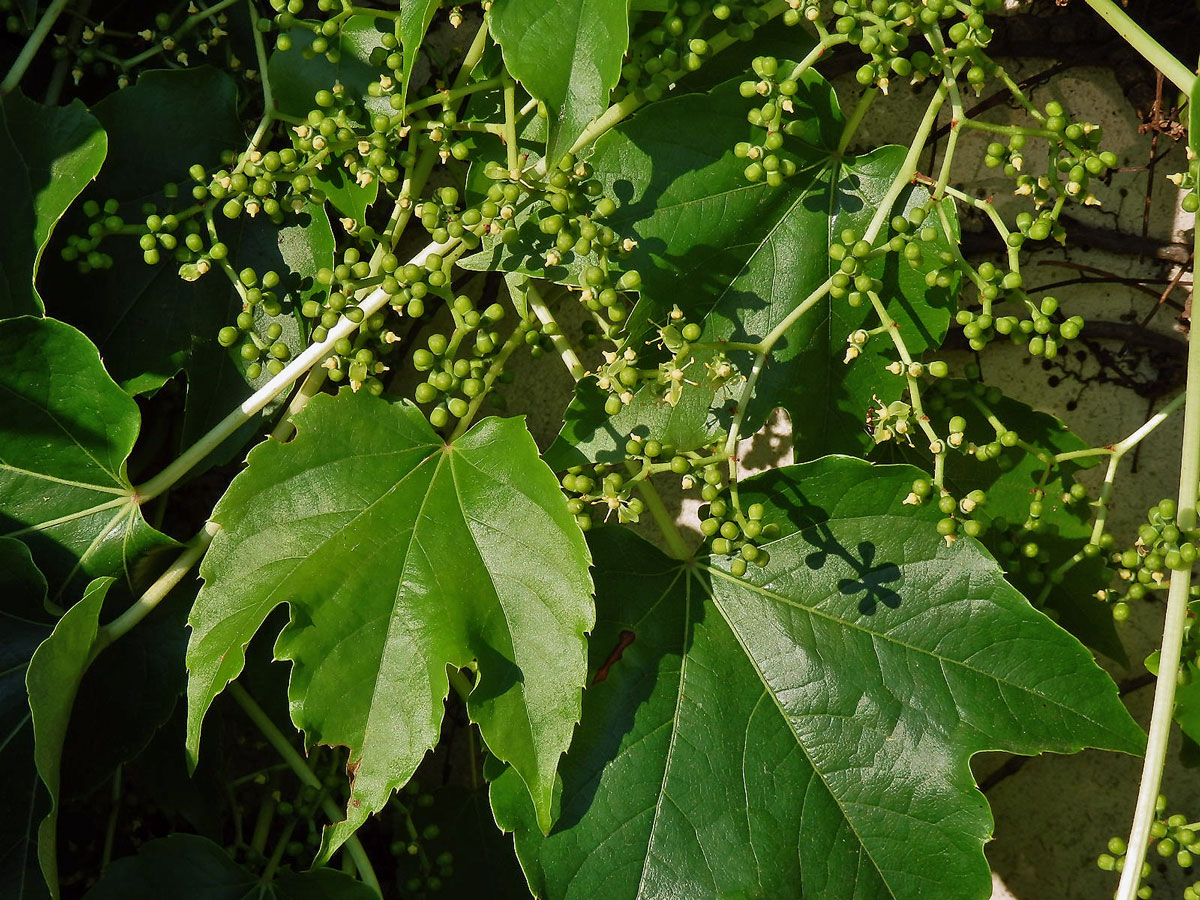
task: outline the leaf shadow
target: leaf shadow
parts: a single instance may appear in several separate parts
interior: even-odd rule
[[[890,609],[898,609],[902,601],[903,572],[896,563],[885,558],[878,558],[880,548],[874,541],[862,539],[851,549],[834,534],[829,524],[833,512],[796,490],[773,489],[768,487],[769,509],[781,516],[790,528],[783,529],[785,535],[799,532],[813,548],[804,558],[805,565],[812,570],[821,570],[832,558],[840,560],[851,569],[853,576],[837,579],[837,590],[845,597],[861,596],[856,607],[863,616],[874,616],[879,610],[880,604]],[[763,482],[770,483],[771,478],[764,478]]]

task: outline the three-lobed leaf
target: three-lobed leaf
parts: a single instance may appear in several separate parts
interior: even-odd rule
[[[451,445],[442,441],[417,409],[343,391],[338,397],[318,396],[297,419],[298,438],[286,445],[270,441],[254,449],[212,517],[222,527],[200,569],[205,582],[192,611],[189,650],[189,750],[195,756],[203,717],[214,696],[242,670],[245,647],[273,608],[287,602],[292,617],[275,644],[276,657],[293,661],[290,694],[292,719],[309,741],[349,747],[352,782],[346,821],[326,829],[322,860],[407,781],[427,750],[436,744],[448,689],[447,666],[479,666],[467,710],[493,754],[513,764],[535,801],[540,828],[548,829],[554,772],[577,719],[586,663],[583,636],[593,621],[588,550],[557,486],[520,419],[485,419]]]
[[[562,768],[556,827],[547,838],[534,828],[529,806],[506,771],[492,785],[498,823],[515,831],[518,853],[536,895],[543,898],[646,897],[964,898],[989,896],[990,878],[981,848],[992,826],[984,798],[974,787],[967,761],[981,749],[1071,752],[1087,745],[1138,753],[1143,736],[1120,704],[1115,686],[1074,639],[1034,609],[1007,583],[993,559],[969,538],[948,545],[934,528],[936,513],[903,504],[916,470],[832,457],[775,471],[749,483],[770,501],[767,519],[781,525],[782,537],[765,545],[771,562],[739,579],[727,573],[727,559],[680,563],[622,528],[601,528],[589,537],[597,568],[597,608],[583,718]]]
[[[107,142],[104,130],[79,99],[64,107],[46,107],[24,97],[18,90],[0,98],[0,190],[4,198],[0,229],[5,238],[0,243],[0,317],[41,314],[45,309],[34,283],[41,257],[53,229],[72,202],[99,171],[106,155]]]

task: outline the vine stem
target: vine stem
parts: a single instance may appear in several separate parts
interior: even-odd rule
[[[52,0],[33,30],[0,86],[0,97],[16,89],[57,19],[67,6],[69,0]]]
[[[1186,95],[1191,96],[1197,76],[1147,33],[1112,0],[1084,0],[1095,11],[1140,54]]]
[[[213,17],[227,8],[239,2],[239,0],[220,0],[212,6],[189,16],[170,36],[172,40],[178,41],[205,20]],[[166,52],[160,41],[140,53],[126,60],[116,60],[117,65],[124,71],[131,69],[160,53]],[[265,71],[262,75],[265,82]]]
[[[542,324],[553,332],[550,336],[552,344],[559,353],[566,368],[577,383],[588,373],[577,354],[535,286],[530,282],[525,288],[528,305]]]
[[[692,558],[692,553],[677,524],[671,517],[654,485],[647,479],[638,480],[637,488],[647,509],[650,513],[668,546],[672,556],[682,561]],[[636,474],[639,469],[630,461],[627,466],[630,472]]]
[[[1142,775],[1127,847],[1126,862],[1114,900],[1135,900],[1140,883],[1140,872],[1149,844],[1173,719],[1175,697],[1192,572],[1187,568],[1172,571],[1169,588],[1158,674]],[[1176,518],[1179,529],[1184,532],[1195,528],[1197,523],[1197,490],[1200,483],[1200,336],[1193,331],[1189,338],[1180,475]],[[1194,230],[1194,246],[1200,259],[1200,226]],[[1193,163],[1192,172],[1200,176],[1200,163]],[[1192,144],[1200,140],[1200,135],[1191,135]],[[1087,0],[1094,7],[1098,5],[1094,0]]]
[[[311,770],[305,761],[257,703],[242,686],[235,681],[228,686],[229,693],[267,740],[303,783],[323,792],[322,782]],[[379,896],[381,889],[372,865],[357,835],[350,835],[345,844],[347,853],[354,862],[361,880]],[[344,820],[344,815],[328,796],[322,795],[321,804],[323,810],[334,822]]]
[[[311,345],[288,364],[285,368],[228,415],[174,461],[152,478],[135,488],[135,495],[139,503],[145,503],[171,486],[207,456],[276,397],[287,389],[319,362],[331,354],[337,341],[352,334],[361,324],[390,302],[391,296],[378,287],[358,305],[364,314],[357,323],[344,316],[328,333],[325,340]],[[411,264],[421,265],[433,254],[444,254],[459,244],[458,238],[444,244],[430,243],[410,260]]]
[[[103,649],[120,638],[143,620],[169,593],[202,558],[220,528],[216,523],[207,522],[197,535],[190,540],[181,554],[138,600],[116,619],[100,628],[91,650],[91,659],[95,658]]]

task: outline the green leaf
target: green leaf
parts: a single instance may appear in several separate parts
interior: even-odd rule
[[[586,126],[606,109],[611,89],[616,85],[629,39],[628,0],[496,0],[490,13],[492,34],[501,46],[508,71],[536,98],[545,103],[549,111],[549,134],[547,158],[556,162],[567,152]]]
[[[51,808],[38,828],[38,855],[42,873],[53,897],[60,896],[57,859],[57,814],[59,809],[62,753],[77,689],[87,667],[105,596],[114,579],[101,577],[88,586],[81,600],[71,607],[55,626],[51,635],[38,647],[28,665],[26,684],[33,725],[37,771],[50,794]]]
[[[293,28],[289,33],[293,42],[291,49],[272,52],[268,64],[268,75],[278,111],[290,116],[304,118],[314,107],[314,95],[321,90],[331,90],[338,82],[354,97],[360,99],[369,112],[393,113],[386,96],[372,97],[368,94],[368,85],[379,80],[380,67],[371,65],[370,58],[374,51],[385,51],[381,41],[385,33],[393,33],[389,20],[365,14],[354,14],[345,19],[338,37],[329,39],[331,46],[338,48],[340,54],[338,63],[330,63],[323,54],[306,60],[302,52],[311,45],[315,34],[306,28]]]
[[[350,177],[348,170],[340,166],[331,167],[314,172],[311,178],[314,187],[324,192],[332,205],[345,216],[353,220],[356,228],[366,223],[366,211],[378,198],[379,182],[376,178],[365,185],[360,184]]]
[[[642,273],[641,297],[628,326],[634,337],[644,337],[677,304],[689,321],[705,322],[701,343],[758,342],[836,271],[827,250],[847,226],[862,234],[901,166],[906,150],[892,145],[859,157],[839,157],[835,152],[843,124],[832,89],[819,75],[809,72],[793,101],[808,130],[785,145],[799,171],[777,188],[747,182],[732,147],[741,140],[761,143],[762,132],[746,123],[746,104],[731,81],[707,94],[684,95],[656,105],[601,137],[590,160],[609,195],[621,201],[610,223],[618,234],[633,236],[638,245],[622,264]],[[791,414],[797,460],[832,452],[863,452],[870,445],[861,423],[875,396],[885,403],[900,398],[902,382],[884,370],[895,351],[884,336],[870,341],[852,365],[843,362],[850,332],[875,324],[875,312],[825,297],[794,323],[777,343],[757,385],[744,432],[752,431],[779,405]],[[692,435],[679,449],[693,449],[731,421],[735,396],[709,388],[705,368],[712,350],[697,352],[689,370],[689,411],[664,409],[667,403],[645,388],[640,410],[626,409],[619,422],[608,423],[601,407],[581,394],[571,408],[563,440],[579,452],[556,445],[554,458],[607,459],[622,454],[626,434],[636,432],[667,441],[658,430],[668,420],[675,436]],[[885,304],[914,356],[941,343],[949,326],[952,291],[927,287],[924,270],[897,264],[894,256],[867,267],[870,274],[883,280]],[[466,267],[519,268],[539,274],[540,259],[510,256],[502,243],[464,262]],[[905,211],[929,198],[922,187],[902,193],[895,212]],[[751,370],[752,353],[732,350],[728,355],[745,375]],[[551,274],[578,284],[574,271]],[[958,230],[951,203],[946,205],[950,223]],[[940,234],[934,251],[947,244]]]
[[[407,0],[400,5],[399,33],[403,54],[403,65],[400,90],[401,107],[407,102],[407,96],[414,68],[420,48],[433,17],[440,6],[440,0]]]
[[[1048,478],[1044,461],[1020,447],[1007,448],[1001,457],[981,462],[973,456],[952,453],[947,456],[945,476],[947,489],[958,499],[975,489],[985,490],[987,501],[981,512],[990,520],[1001,519],[1005,527],[993,522],[980,541],[1000,560],[1010,582],[1027,597],[1049,611],[1057,622],[1089,646],[1125,666],[1129,662],[1107,603],[1096,598],[1096,592],[1108,586],[1113,575],[1099,555],[1075,565],[1061,583],[1046,588],[1039,578],[1066,562],[1091,541],[1092,510],[1087,501],[1069,502],[1063,499],[1078,471],[1093,466],[1100,457],[1084,457],[1058,464]],[[1074,452],[1089,447],[1054,416],[1005,396],[990,396],[986,404],[997,419],[1031,445],[1051,454]],[[967,423],[966,440],[983,443],[995,440],[995,431],[973,398],[970,383],[949,379],[939,382],[937,396],[952,395],[951,404],[930,412],[935,430],[944,435],[950,415],[962,415]],[[910,462],[930,473],[933,465],[928,449],[889,442],[878,446],[872,457],[878,461]],[[1034,489],[1044,490],[1043,510],[1037,534],[1026,532],[1021,526],[1027,521]],[[1048,562],[1042,563],[1022,557],[1019,546],[1032,539],[1050,556]]]
[[[113,257],[113,268],[81,275],[73,266],[60,266],[52,284],[55,298],[51,311],[87,333],[99,347],[118,383],[130,394],[154,391],[190,362],[241,309],[233,290],[219,272],[190,285],[180,279],[170,253],[163,252],[164,262],[153,266],[145,264],[137,241],[128,236],[109,236],[99,249]],[[170,181],[179,184],[185,197],[191,181],[187,171],[191,164],[217,165],[222,151],[243,147],[245,139],[237,111],[237,89],[232,77],[219,70],[204,66],[185,70],[154,70],[143,73],[134,85],[108,95],[92,109],[109,134],[109,157],[91,195],[101,203],[112,197],[121,203],[119,213],[131,223],[143,219],[139,205],[147,200],[164,205],[163,186]],[[161,208],[180,209],[190,204],[190,198]]]
[[[76,693],[75,704],[63,752],[61,793],[64,798],[84,797],[111,779],[117,767],[138,757],[173,714],[186,686],[185,653],[188,635],[186,618],[199,586],[199,578],[186,580],[159,603],[152,614],[121,639],[118,650],[101,653],[90,665]],[[181,738],[174,744],[180,759],[183,755]]]
[[[40,569],[46,574],[55,597],[78,578],[89,580],[100,575],[122,575],[132,581],[132,563],[142,552],[173,542],[146,524],[126,472],[126,462],[141,425],[138,407],[107,375],[96,349],[80,331],[55,320],[23,317],[0,321],[0,357],[6,361],[0,373],[0,494],[6,499],[0,517],[0,536],[19,538],[29,546]]]
[[[286,601],[292,616],[275,645],[276,657],[294,661],[290,689],[292,719],[310,742],[349,746],[352,779],[347,821],[326,829],[322,860],[409,778],[426,751],[436,744],[448,685],[446,667],[478,662],[479,679],[467,707],[493,754],[513,764],[535,798],[540,828],[549,829],[553,774],[578,715],[585,660],[583,635],[592,623],[588,550],[557,486],[520,419],[486,419],[452,444],[444,444],[417,409],[343,391],[337,398],[319,395],[297,419],[298,436],[286,446],[270,440],[256,448],[211,517],[222,526],[200,570],[206,582],[192,610],[189,650],[189,750],[195,756],[203,717],[215,695],[243,669],[245,647],[271,611]]]
[[[378,900],[378,895],[366,885],[343,873],[324,867],[300,873],[283,870],[267,883],[235,863],[221,847],[206,838],[188,834],[176,834],[143,844],[136,856],[116,860],[97,884],[86,896],[86,900],[160,900],[165,897],[180,897],[189,900],[370,900]]]
[[[246,140],[237,111],[237,84],[229,74],[209,65],[177,70],[160,69],[143,72],[134,85],[114,92],[95,104],[91,110],[109,135],[108,159],[97,180],[96,193],[98,199],[115,198],[123,204],[140,204],[144,201],[161,197],[164,184],[177,182],[185,198],[192,183],[187,170],[195,163],[211,166],[218,162],[222,151],[242,149]],[[141,209],[131,206],[122,210],[129,221],[136,221]],[[191,201],[181,200],[179,208],[186,207]]]
[[[981,750],[1074,752],[1085,745],[1138,753],[1144,738],[1118,700],[1116,687],[1078,642],[1034,609],[1006,582],[994,560],[969,538],[948,545],[935,531],[936,510],[903,505],[916,470],[830,457],[751,480],[773,502],[767,517],[783,526],[782,537],[766,545],[771,562],[741,579],[726,573],[726,560],[680,564],[623,528],[602,528],[588,536],[596,562],[597,608],[583,718],[562,767],[556,828],[544,838],[508,771],[493,783],[493,805],[501,826],[514,829],[521,862],[538,897],[776,897],[953,900],[990,897],[991,881],[982,850],[992,821],[967,764]]]
[[[34,762],[34,742],[25,682],[26,665],[39,645],[51,633],[51,621],[44,608],[48,585],[22,542],[0,537],[0,736],[0,766],[5,774],[5,790],[0,793],[0,895],[15,900],[41,900],[49,896],[37,863],[37,845],[34,828],[48,805]]]
[[[42,313],[45,308],[34,284],[40,259],[54,227],[69,206],[100,169],[107,147],[105,132],[79,99],[64,107],[47,107],[27,99],[18,91],[0,98],[0,190],[4,197],[3,212],[0,216],[0,231],[6,236],[0,243],[0,317]]]

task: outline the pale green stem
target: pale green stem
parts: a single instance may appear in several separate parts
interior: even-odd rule
[[[648,479],[638,479],[637,488],[644,502],[645,506],[661,532],[672,556],[681,560],[689,559],[692,555],[692,551],[688,546],[677,525],[666,508],[657,490]],[[637,465],[627,460],[627,468],[633,474],[637,474]]]
[[[202,558],[220,528],[216,523],[208,522],[200,532],[188,542],[184,550],[163,574],[128,608],[116,619],[100,628],[92,648],[91,655],[93,659],[104,649],[130,631],[146,617]]]
[[[286,390],[314,366],[332,354],[337,341],[354,333],[362,323],[390,302],[390,296],[381,289],[376,289],[358,306],[364,314],[357,323],[344,316],[329,332],[325,340],[311,345],[293,360],[279,373],[158,474],[135,489],[138,501],[144,503],[170,487],[280,394]],[[421,266],[431,254],[444,254],[458,245],[459,241],[455,239],[445,244],[430,243],[409,261]]]
[[[39,20],[0,86],[0,97],[16,89],[57,19],[70,0],[53,0]]]
[[[505,78],[503,91],[505,120],[503,127],[503,138],[506,146],[508,167],[511,177],[519,177],[519,149],[517,145],[515,99],[516,84],[511,78]]]
[[[1157,681],[1141,781],[1127,848],[1126,861],[1115,900],[1135,900],[1140,881],[1140,870],[1150,842],[1150,830],[1156,815],[1156,807],[1173,719],[1175,694],[1192,576],[1191,566],[1171,573]],[[1182,533],[1195,528],[1197,521],[1196,505],[1198,484],[1200,480],[1200,337],[1194,334],[1189,339],[1182,447],[1176,521]],[[1200,228],[1196,228],[1194,238],[1196,258],[1200,260]],[[1200,175],[1200,163],[1192,163],[1192,172]],[[1190,135],[1193,145],[1200,140],[1200,135]],[[1099,0],[1087,0],[1095,8]]]
[[[1135,22],[1112,0],[1084,0],[1142,56],[1189,98],[1192,93],[1196,77],[1193,72],[1147,33]]]
[[[527,302],[530,308],[550,333],[551,342],[560,355],[564,364],[576,382],[580,381],[587,373],[576,352],[535,287],[530,283],[526,289]]]
[[[229,693],[276,751],[304,784],[322,792],[323,788],[321,780],[315,775],[287,738],[275,725],[254,699],[236,681],[228,685]],[[370,861],[357,836],[352,834],[345,843],[346,851],[354,862],[361,880],[378,895],[382,893]],[[322,796],[321,807],[333,822],[344,821],[344,814],[328,796]]]
[[[874,101],[881,91],[874,87],[867,87],[859,99],[849,119],[844,127],[833,156],[842,157]]]
[[[259,68],[259,78],[262,88],[264,103],[264,110],[267,116],[273,116],[275,109],[272,89],[268,76],[268,63],[263,35],[257,28],[257,23],[260,18],[256,9],[255,0],[248,0],[249,11],[257,61]]]
[[[270,437],[278,441],[287,442],[295,431],[293,417],[305,408],[313,397],[321,390],[327,378],[328,370],[323,367],[319,366],[310,369],[299,389],[293,397],[287,409],[271,433]]]

